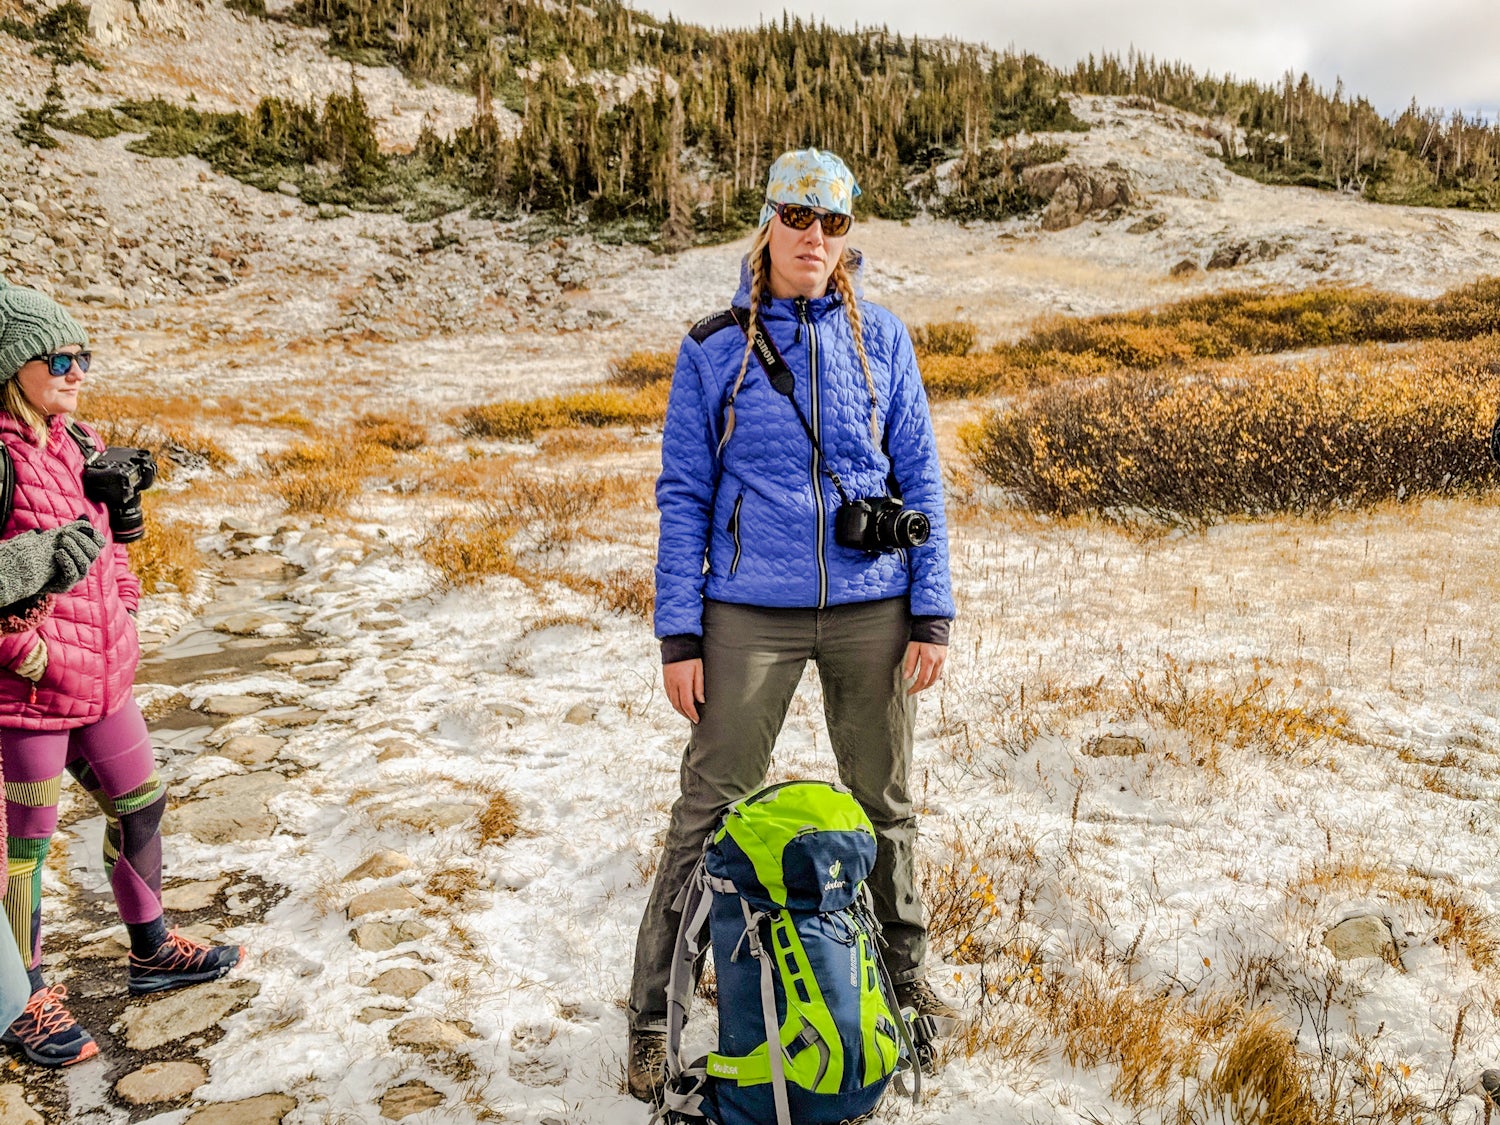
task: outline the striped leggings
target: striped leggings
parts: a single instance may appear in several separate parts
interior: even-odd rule
[[[9,927],[29,969],[41,961],[41,889],[43,868],[57,824],[61,777],[65,769],[88,791],[105,815],[104,861],[122,920],[129,924],[152,922],[161,917],[161,818],[166,800],[145,722],[133,699],[99,722],[59,732],[0,729],[0,760],[3,764],[6,809],[7,879],[4,908]]]

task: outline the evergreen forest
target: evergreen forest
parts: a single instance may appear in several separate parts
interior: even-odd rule
[[[1069,95],[1122,95],[1201,114],[1243,130],[1242,145],[1221,138],[1224,159],[1234,170],[1264,181],[1358,192],[1381,202],[1500,208],[1500,127],[1413,105],[1390,120],[1341,86],[1321,90],[1305,75],[1272,85],[1201,75],[1184,64],[1139,56],[1090,58],[1065,71],[1034,56],[868,28],[843,31],[790,16],[743,30],[713,32],[669,18],[662,21],[611,0],[300,0],[287,18],[328,30],[330,51],[357,63],[395,65],[415,80],[453,85],[476,95],[475,118],[450,139],[425,131],[411,154],[381,154],[357,88],[312,107],[267,98],[250,114],[204,114],[159,102],[131,103],[69,119],[47,104],[27,117],[28,140],[54,125],[95,134],[145,129],[140,152],[196,152],[223,170],[268,187],[290,178],[308,201],[400,210],[419,218],[465,203],[495,217],[546,217],[555,226],[585,223],[602,235],[678,246],[735,236],[756,218],[766,167],[781,150],[813,144],[844,154],[861,178],[863,213],[901,219],[925,208],[953,218],[1000,218],[1039,206],[1020,184],[1024,166],[1064,155],[1057,137],[1032,145],[1012,138],[1085,129],[1070,108]],[[59,26],[70,31],[78,20],[54,15],[0,29],[34,38],[39,54]],[[927,170],[954,157],[963,159],[952,191],[935,193]],[[519,131],[501,126],[497,106],[520,117]],[[244,12],[264,12],[253,0],[236,0]]]

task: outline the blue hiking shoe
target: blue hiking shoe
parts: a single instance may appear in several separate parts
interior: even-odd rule
[[[215,980],[227,974],[244,957],[244,946],[230,945],[212,946],[197,942],[173,931],[152,956],[143,959],[131,953],[128,959],[128,991],[136,995],[158,992]]]
[[[67,995],[66,987],[60,985],[49,988],[42,988],[33,993],[22,1013],[0,1037],[0,1043],[20,1050],[31,1062],[46,1067],[57,1068],[84,1061],[98,1054],[98,1045],[90,1035],[78,1025],[63,1003]]]

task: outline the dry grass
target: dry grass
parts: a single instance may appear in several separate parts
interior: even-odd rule
[[[177,465],[223,470],[233,460],[219,443],[196,428],[202,417],[202,406],[191,400],[159,396],[114,394],[91,391],[86,394],[80,419],[93,425],[107,444],[148,449],[156,458],[159,475],[169,480]]]
[[[977,327],[970,321],[943,321],[929,323],[914,328],[911,333],[914,348],[919,356],[935,356],[960,357],[968,355],[976,345],[978,338]]]
[[[530,441],[543,431],[565,427],[587,426],[596,427],[625,426],[640,430],[660,424],[665,412],[669,383],[657,382],[630,393],[612,388],[594,390],[536,400],[504,402],[467,408],[456,415],[455,424],[462,435],[512,441]]]
[[[299,513],[335,514],[344,511],[350,501],[364,491],[371,476],[377,469],[391,463],[394,453],[389,446],[361,439],[361,432],[357,428],[350,433],[336,432],[312,441],[298,444],[265,459],[272,489],[286,504],[289,511]]]
[[[396,452],[410,452],[421,448],[426,444],[428,435],[425,427],[410,419],[377,414],[366,414],[355,419],[353,425],[356,438],[359,443],[381,446]]]
[[[1500,320],[1500,280],[1478,282],[1429,300],[1345,287],[1326,287],[1296,293],[1274,294],[1238,291],[1196,297],[1152,311],[1123,313],[1085,319],[1057,318],[1043,322],[1018,343],[999,345],[987,354],[946,353],[923,361],[924,380],[933,398],[1012,392],[1124,369],[1140,372],[1204,361],[1342,345],[1431,340],[1468,340],[1494,332]]]
[[[495,515],[478,514],[450,517],[433,524],[417,548],[422,558],[438,572],[442,585],[450,589],[473,585],[491,576],[504,574],[530,579],[529,573],[519,566],[508,542],[515,529],[502,523]]]
[[[502,791],[495,791],[490,795],[486,806],[479,816],[477,824],[479,845],[502,844],[513,838],[520,829],[514,806],[508,794]]]
[[[145,518],[145,532],[142,538],[127,546],[132,570],[140,580],[144,594],[154,594],[172,591],[191,594],[203,569],[203,560],[195,541],[195,528],[187,522],[171,519],[167,514],[174,495],[153,490],[142,495],[142,507]]]
[[[1307,1062],[1297,1051],[1295,1031],[1285,1026],[1271,1009],[1264,1007],[1248,1014],[1221,1050],[1206,1086],[1205,1098],[1220,1120],[1237,1125],[1327,1125],[1336,1119],[1332,1107],[1314,1097]]]
[[[639,389],[671,379],[675,371],[676,353],[669,351],[635,351],[625,357],[612,360],[609,365],[609,383],[614,386],[632,389]]]
[[[965,428],[961,441],[976,470],[1038,511],[1061,516],[1094,511],[1116,519],[1146,518],[1166,523],[1206,524],[1232,515],[1311,514],[1428,494],[1467,494],[1493,488],[1498,478],[1485,443],[1500,388],[1500,349],[1492,339],[1468,345],[1431,345],[1397,357],[1368,351],[1334,356],[1284,369],[1239,360],[1187,378],[1164,373],[1124,375],[1044,389]]]

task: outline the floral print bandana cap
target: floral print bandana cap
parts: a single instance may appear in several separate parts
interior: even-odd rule
[[[852,215],[853,200],[862,193],[852,173],[838,156],[830,152],[811,148],[783,153],[771,166],[766,191],[767,200],[779,203],[790,203],[825,209],[831,212]],[[759,222],[763,226],[776,212],[769,201],[762,209]]]

